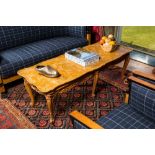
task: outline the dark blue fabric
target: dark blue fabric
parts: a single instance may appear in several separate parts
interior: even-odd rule
[[[105,116],[100,118],[97,122],[99,124],[106,129],[155,129],[155,122],[153,120],[142,114],[133,108],[129,105],[122,104],[120,107],[115,109]]]
[[[73,120],[73,127],[76,129],[88,129],[88,128],[79,122],[80,121]]]
[[[123,105],[112,111],[106,116],[99,119],[98,122],[100,124],[105,128],[126,128],[128,129],[133,128],[137,129],[142,128],[140,129],[149,128],[155,128],[155,91],[147,88],[134,82],[131,82],[130,97],[129,104],[127,105]]]
[[[0,26],[0,51],[10,48],[15,47],[20,45],[24,45],[24,44],[33,42],[54,37],[70,36],[79,37],[84,37],[86,33],[86,27],[74,26]]]
[[[0,65],[0,76],[1,74],[2,78],[6,78],[13,75],[17,74],[17,71],[22,68],[30,66],[42,61],[59,55],[62,54],[68,50],[74,48],[86,45],[87,43],[85,39],[84,38],[66,37],[56,37],[50,39],[39,41],[32,43],[27,44],[22,46],[20,46],[3,51],[0,52],[0,56],[3,61],[3,64]]]
[[[86,26],[67,26],[66,25],[65,30],[66,28],[65,35],[75,37],[85,37],[86,35]]]
[[[49,26],[0,26],[0,51],[13,47],[20,45],[21,45],[32,42],[40,40],[54,37],[58,36],[62,36],[63,35],[61,29],[63,29],[63,27]]]
[[[147,88],[134,82],[132,82],[131,85],[130,99],[129,102],[131,106],[132,107],[143,114],[153,119],[154,121],[155,119],[155,91]]]

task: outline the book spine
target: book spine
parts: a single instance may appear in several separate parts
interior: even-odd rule
[[[95,58],[94,58],[90,60],[85,63],[85,66],[87,66],[99,61],[99,58],[97,57]]]
[[[95,59],[99,59],[99,56],[95,55],[97,56],[90,57],[90,58],[85,60],[85,62],[87,62],[91,61]]]
[[[76,57],[73,56],[67,53],[66,55],[65,53],[65,56],[67,59],[79,64],[83,65],[83,61],[82,61]]]
[[[76,62],[82,62],[81,59],[78,58],[71,55],[67,53],[65,53],[65,57],[69,60]]]
[[[94,57],[100,57],[96,54],[94,53],[89,56],[83,59],[85,61],[86,61]]]

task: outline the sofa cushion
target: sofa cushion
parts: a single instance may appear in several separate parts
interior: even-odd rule
[[[54,37],[63,36],[64,31],[64,27],[60,26],[59,27],[57,26],[0,26],[0,51],[20,45],[21,45],[32,42],[40,40]]]
[[[155,121],[155,90],[148,89],[148,88],[138,84],[134,82],[132,82],[131,85],[131,89],[130,98],[129,102],[133,108],[145,115],[149,117]]]
[[[42,61],[59,55],[62,54],[68,50],[74,48],[86,45],[88,43],[87,42],[84,38],[66,37],[57,37],[49,39],[40,41],[39,41],[14,48],[10,49],[0,52],[0,56],[3,61],[3,64],[0,65],[0,73],[2,77],[2,78],[6,78],[10,76],[11,75],[15,75],[19,69],[30,66]]]
[[[100,118],[97,122],[102,126],[105,128],[110,129],[143,129],[147,128],[154,129],[155,127],[155,122],[151,119],[147,117],[141,113],[138,112],[133,108],[129,105],[122,104],[120,107],[113,110],[108,114],[107,115]]]
[[[66,36],[79,37],[85,37],[86,35],[86,26],[65,26],[65,28],[63,29],[65,29],[64,33]]]

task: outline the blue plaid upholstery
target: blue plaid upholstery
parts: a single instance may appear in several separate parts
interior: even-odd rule
[[[64,27],[48,26],[0,26],[0,51],[2,51],[2,50],[17,46],[32,42],[44,39],[46,39],[54,37],[62,36],[64,35],[63,33]]]
[[[103,128],[108,129],[155,129],[155,122],[151,119],[142,114],[138,112],[129,105],[122,104],[120,107],[115,109],[105,116],[104,116],[97,120],[97,123],[103,127]],[[73,122],[74,128],[79,129],[89,129],[78,121],[74,120],[73,120]]]
[[[139,112],[138,112],[133,108],[132,108],[130,104],[128,105],[122,104],[120,107],[115,109],[105,116],[100,118],[97,122],[99,124],[105,128],[106,129],[150,129],[148,128],[153,129],[155,128],[155,122],[151,119],[147,117]]]
[[[105,117],[101,117],[97,122],[105,128],[128,128],[126,129],[139,128],[143,129],[146,128],[155,128],[155,91],[147,88],[134,82],[131,82],[131,86],[129,103],[128,105],[124,105],[124,104],[120,107],[115,109],[106,116]]]
[[[73,120],[73,127],[76,129],[88,129],[88,128],[79,122],[80,121]]]
[[[74,26],[0,26],[0,51],[13,47],[20,45],[21,45],[32,42],[50,38],[55,37],[65,36],[80,37],[84,37],[86,33],[86,27]]]
[[[59,55],[62,54],[68,50],[74,48],[86,45],[87,43],[85,39],[81,37],[82,38],[70,37],[66,37],[55,37],[53,38],[35,42],[20,46],[6,50],[0,52],[0,56],[2,60],[3,63],[1,63],[0,68],[0,76],[1,74],[2,78],[6,78],[12,75],[15,75],[19,69],[30,66],[42,61]]]
[[[129,103],[131,104],[131,107],[135,109],[145,115],[153,119],[154,121],[155,119],[155,91],[147,88],[134,82],[131,83],[131,89],[133,90],[131,90]]]
[[[68,27],[64,27],[66,28],[65,35],[75,37],[82,37],[80,36],[85,37],[86,35],[86,26],[66,26]]]

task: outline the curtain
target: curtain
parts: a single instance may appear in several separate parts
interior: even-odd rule
[[[91,34],[92,36],[92,43],[98,42],[104,34],[104,27],[102,26],[92,26]]]
[[[115,30],[115,26],[104,26],[104,35],[106,36],[110,34],[113,34],[114,35]]]
[[[121,41],[122,27],[120,26],[116,26],[115,28],[114,35],[115,38],[117,42],[118,43],[122,42]]]

